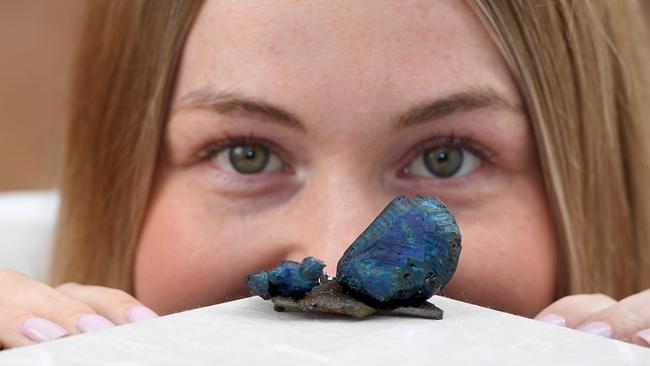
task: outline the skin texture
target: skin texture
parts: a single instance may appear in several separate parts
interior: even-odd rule
[[[241,282],[246,273],[272,267],[284,258],[298,260],[311,255],[325,260],[327,272],[333,274],[340,255],[394,196],[422,194],[441,198],[455,215],[463,236],[463,250],[456,275],[446,289],[446,296],[532,317],[552,301],[556,269],[554,238],[530,125],[520,107],[522,101],[506,64],[480,22],[464,3],[453,1],[384,2],[380,8],[371,1],[254,2],[217,1],[204,4],[185,45],[166,130],[163,155],[137,253],[135,279],[136,297],[156,311],[165,314],[249,295]],[[269,141],[283,167],[279,170],[247,175],[236,173],[225,159],[211,159],[209,153],[228,143],[228,136],[246,136],[263,145]],[[439,178],[408,167],[423,156],[418,147],[448,145],[451,138],[479,159],[480,165],[463,176]],[[417,105],[468,91],[499,96],[503,101],[434,116],[415,125],[397,129],[392,118]],[[255,114],[239,111],[216,111],[191,97],[221,90],[277,106],[295,115],[302,125],[298,128],[276,123]]]

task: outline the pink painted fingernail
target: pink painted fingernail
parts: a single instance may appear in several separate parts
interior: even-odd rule
[[[147,307],[139,305],[138,306],[134,306],[129,309],[126,314],[127,320],[130,322],[135,322],[152,319],[159,317],[156,313]]]
[[[633,340],[636,344],[647,347],[650,347],[650,328],[648,329],[642,330],[638,332],[634,335]],[[645,344],[641,343],[645,341]]]
[[[608,338],[612,337],[612,331],[610,327],[607,323],[603,322],[592,322],[583,325],[577,328],[577,330],[596,335]]]
[[[560,326],[566,327],[566,320],[562,317],[556,314],[549,313],[539,317],[535,318],[536,320],[547,323]]]
[[[31,317],[22,322],[21,328],[21,332],[30,339],[36,342],[41,342],[56,339],[64,336],[68,334],[64,328],[57,324],[47,319],[39,317]]]
[[[96,314],[83,314],[78,318],[77,325],[78,329],[83,333],[100,330],[108,328],[115,326],[116,325],[106,318],[100,315]]]

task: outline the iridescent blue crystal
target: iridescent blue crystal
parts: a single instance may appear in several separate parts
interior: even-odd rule
[[[451,278],[456,269],[461,249],[461,236],[454,218],[444,203],[435,198],[418,196],[413,198],[398,197],[391,202],[360,236],[349,247],[338,262],[336,280],[354,296],[380,306],[393,306],[426,300],[440,291]]]
[[[254,273],[249,274],[245,279],[245,283],[252,293],[267,300],[276,295],[294,297],[303,295],[308,292],[319,283],[319,279],[323,273],[324,263],[319,259],[312,257],[307,257],[300,263],[293,261],[286,260],[271,270]]]

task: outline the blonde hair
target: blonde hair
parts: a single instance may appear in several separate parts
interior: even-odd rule
[[[154,176],[167,107],[184,40],[192,21],[200,6],[199,1],[155,0],[113,0],[109,1],[90,1],[84,34],[76,64],[76,77],[73,83],[73,98],[72,115],[69,124],[61,187],[61,203],[51,276],[52,284],[72,281],[87,284],[99,284],[132,292],[132,275],[136,245]]]
[[[646,187],[650,181],[650,152],[646,146],[650,140],[648,99],[641,53],[643,30],[635,3],[602,1],[490,1],[468,0],[502,51],[520,88],[535,135],[550,206],[554,215],[561,261],[557,295],[584,292],[601,292],[619,298],[650,286],[650,193]],[[175,72],[185,37],[201,3],[186,1],[123,1],[91,2],[86,33],[78,59],[74,112],[70,125],[65,166],[61,188],[62,202],[52,273],[52,284],[71,281],[115,287],[131,292],[135,249],[151,189]]]
[[[597,292],[620,298],[650,286],[650,150],[650,118],[647,72],[643,67],[645,58],[641,51],[647,45],[637,3],[629,1],[469,1],[498,44],[519,86],[533,128],[545,182],[546,190],[555,221],[561,265],[557,294]]]

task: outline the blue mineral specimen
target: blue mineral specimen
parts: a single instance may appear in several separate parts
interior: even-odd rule
[[[245,279],[245,284],[250,290],[253,294],[261,297],[266,300],[271,299],[271,285],[269,280],[267,271],[261,271],[263,272],[252,273],[248,274]]]
[[[437,199],[422,196],[412,198],[398,197],[393,200],[345,252],[338,262],[336,280],[354,296],[368,301],[378,306],[394,306],[426,300],[440,291],[451,278],[456,269],[461,249],[461,236],[455,220],[444,203]]]
[[[323,273],[324,262],[314,257],[307,257],[300,263],[293,261],[286,260],[271,270],[254,273],[249,274],[245,279],[245,283],[252,293],[268,300],[270,298],[278,295],[292,297],[301,296],[308,292],[319,283],[319,280]]]

